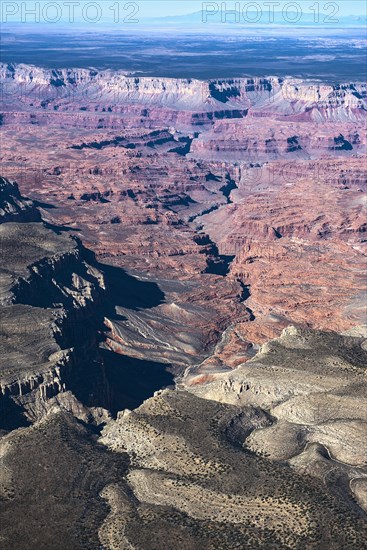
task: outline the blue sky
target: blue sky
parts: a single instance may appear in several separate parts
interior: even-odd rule
[[[238,6],[241,11],[248,4],[250,12],[253,8],[249,5],[257,5],[266,15],[269,11],[269,2],[273,2],[275,11],[281,11],[284,5],[288,5],[289,12],[293,11],[291,4],[295,4],[301,7],[303,13],[311,13],[312,7],[319,5],[320,13],[338,16],[351,15],[366,15],[366,0],[337,0],[333,1],[325,0],[318,1],[312,0],[298,0],[294,3],[287,0],[258,0],[254,2],[245,1],[227,1],[219,0],[211,2],[204,2],[199,0],[80,0],[25,0],[21,1],[3,0],[1,10],[1,22],[12,21],[32,22],[33,15],[29,14],[24,18],[24,10],[34,10],[37,3],[42,10],[44,6],[48,6],[47,16],[52,19],[55,12],[55,5],[61,15],[60,20],[65,21],[69,12],[68,4],[74,3],[74,15],[78,19],[84,7],[89,4],[96,4],[102,14],[102,21],[113,17],[113,6],[118,5],[120,15],[124,16],[133,12],[139,13],[139,18],[154,17],[161,17],[187,14],[203,10],[204,4],[213,4],[213,9],[220,10],[220,6],[224,3],[226,10],[234,10]],[[95,12],[92,7],[88,13],[92,18]]]
[[[203,2],[196,0],[136,0],[149,16],[165,15],[175,15],[191,13],[202,9]],[[367,8],[366,5],[366,0],[336,0],[333,2],[328,2],[324,1],[319,2],[321,12],[325,4],[329,3],[338,5],[340,15],[366,15]],[[297,0],[296,4],[299,4],[304,11],[310,13],[310,9],[316,2],[308,0]],[[281,6],[275,6],[275,11],[280,11],[285,4],[290,4],[289,0],[273,0]],[[228,9],[232,9],[237,1],[228,1],[224,2]],[[270,9],[265,6],[266,1],[258,0],[257,4],[263,9]],[[241,8],[249,2],[245,1],[239,1]],[[213,4],[221,5],[222,0],[218,0]]]

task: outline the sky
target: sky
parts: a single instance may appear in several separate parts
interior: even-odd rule
[[[204,2],[196,0],[143,0],[141,1],[137,0],[147,14],[153,17],[164,13],[167,15],[178,15],[190,13],[201,10]],[[367,7],[366,0],[338,0],[331,2],[327,2],[323,1],[319,2],[321,11],[326,3],[334,4],[338,5],[340,15],[366,15]],[[221,1],[206,2],[216,4],[219,6],[223,3],[227,6],[227,9],[234,9],[236,2],[238,2],[241,8],[247,4],[253,3],[258,5],[265,10],[269,8],[264,4],[270,3],[272,0],[268,2],[260,0],[256,2],[239,1],[230,1],[225,2]],[[310,9],[316,2],[308,0],[297,0],[296,4],[299,4],[304,11],[310,13]],[[288,0],[274,0],[274,3],[280,5],[275,7],[275,11],[281,10],[284,5],[293,3]]]
[[[219,11],[223,5],[225,10],[243,10],[247,5],[250,12],[259,7],[266,15],[270,9],[269,4],[274,4],[274,11],[281,11],[286,4],[290,12],[296,11],[299,6],[303,13],[311,13],[317,4],[321,14],[340,16],[351,15],[366,15],[366,0],[340,0],[330,1],[298,0],[294,3],[287,0],[258,0],[253,2],[243,1],[225,1],[221,0],[210,2],[206,2],[199,0],[120,0],[26,0],[22,1],[2,0],[1,5],[1,22],[21,22],[25,23],[40,22],[34,20],[35,15],[31,13],[37,5],[41,13],[46,13],[46,17],[54,23],[68,19],[70,9],[74,9],[74,14],[77,19],[88,4],[88,17],[93,18],[99,11],[102,15],[103,20],[112,19],[117,12],[121,16],[133,19],[138,12],[140,18],[162,17],[189,14],[203,10],[205,5],[212,5],[211,9]],[[40,23],[44,19],[41,14]],[[70,8],[70,4],[74,4],[73,8]],[[60,18],[56,19],[59,12]]]

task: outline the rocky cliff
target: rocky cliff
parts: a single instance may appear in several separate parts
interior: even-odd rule
[[[23,222],[40,221],[40,214],[33,202],[29,199],[22,197],[16,182],[12,182],[4,178],[0,177],[0,223],[11,221]]]
[[[80,242],[64,233],[58,234],[40,222],[17,223],[20,216],[23,221],[29,211],[31,217],[40,219],[39,212],[26,200],[21,197],[16,185],[2,179],[3,186],[7,188],[7,196],[3,193],[1,206],[5,210],[9,203],[18,205],[6,217],[7,222],[0,225],[1,252],[0,286],[1,332],[1,357],[0,386],[3,414],[2,427],[10,426],[23,418],[23,422],[42,414],[43,404],[50,398],[75,386],[75,391],[87,356],[90,364],[96,363],[91,371],[94,381],[95,402],[107,399],[101,384],[103,373],[97,354],[97,333],[100,317],[96,308],[106,290],[102,273],[86,261],[87,253]],[[93,396],[80,389],[89,405],[93,400]]]
[[[328,85],[318,82],[305,82],[299,79],[270,77],[209,81],[202,81],[191,79],[180,79],[133,77],[114,71],[102,71],[82,69],[68,69],[52,70],[26,65],[9,65],[1,64],[0,69],[0,78],[2,82],[4,101],[15,103],[19,99],[25,105],[37,106],[45,110],[70,111],[81,110],[111,113],[118,112],[127,105],[144,106],[140,117],[155,118],[157,109],[171,110],[195,113],[213,113],[210,117],[202,117],[203,122],[221,118],[264,117],[274,115],[281,117],[292,116],[295,120],[334,121],[357,120],[364,117],[366,109],[366,86],[362,83],[341,83],[337,85]],[[190,122],[199,124],[201,119],[192,113]],[[5,122],[8,116],[6,112],[13,109],[5,108]],[[183,116],[182,121],[190,119]]]

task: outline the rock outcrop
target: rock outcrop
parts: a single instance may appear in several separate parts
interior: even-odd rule
[[[38,221],[41,219],[40,214],[33,202],[29,199],[22,197],[16,182],[12,182],[0,176],[0,223],[11,221],[23,222]]]
[[[88,254],[79,241],[64,233],[59,234],[48,228],[41,222],[18,223],[18,218],[25,219],[30,210],[30,218],[40,219],[40,215],[31,202],[22,198],[16,185],[4,180],[8,193],[1,196],[1,208],[8,211],[4,221],[0,226],[1,259],[0,280],[1,340],[0,396],[2,409],[1,428],[15,427],[36,419],[43,410],[43,403],[55,396],[72,388],[90,405],[107,400],[106,389],[102,387],[103,371],[97,352],[98,347],[97,332],[101,318],[96,307],[106,290],[103,275],[96,267],[86,262]],[[88,394],[92,387],[87,381],[84,389],[78,387],[86,361],[96,367],[90,369],[94,387],[92,391],[99,395]],[[16,204],[19,208],[9,209],[7,204]],[[89,252],[89,259],[93,257]]]

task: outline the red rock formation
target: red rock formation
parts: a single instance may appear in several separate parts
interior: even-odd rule
[[[44,207],[42,214],[50,223],[65,225],[95,251],[100,261],[122,267],[158,283],[164,293],[164,302],[145,312],[134,313],[121,309],[122,320],[110,320],[109,347],[137,357],[156,357],[176,365],[177,369],[203,361],[204,379],[210,369],[234,367],[252,354],[250,342],[259,343],[278,334],[291,322],[326,329],[344,330],[364,321],[365,289],[363,275],[366,264],[365,240],[366,140],[363,128],[366,115],[366,90],[363,84],[325,85],[277,78],[212,82],[165,79],[134,78],[118,73],[81,70],[52,72],[28,66],[2,67],[0,71],[5,89],[2,117],[3,142],[1,162],[4,175],[17,180],[24,194],[56,208]],[[226,336],[211,359],[204,361],[227,327]]]

